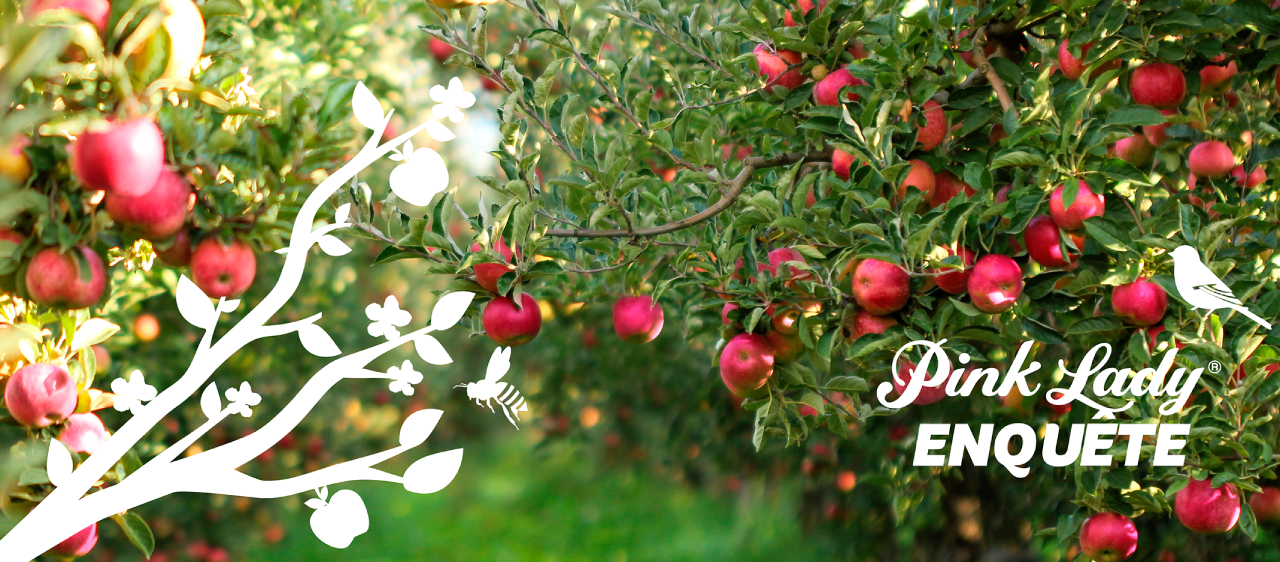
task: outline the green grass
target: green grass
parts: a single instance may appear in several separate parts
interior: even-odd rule
[[[767,491],[758,483],[735,495],[693,490],[669,479],[626,469],[600,469],[567,446],[539,456],[523,441],[511,440],[501,443],[468,447],[459,476],[443,492],[417,496],[391,484],[357,484],[350,487],[360,493],[369,509],[371,529],[342,552],[322,544],[310,531],[305,508],[288,522],[287,539],[249,559],[276,562],[282,560],[404,561],[409,560],[467,561],[606,562],[740,560],[828,560],[830,555],[804,542],[797,524],[794,490]]]

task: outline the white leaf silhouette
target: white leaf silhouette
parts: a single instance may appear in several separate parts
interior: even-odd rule
[[[413,493],[426,494],[437,492],[447,486],[457,475],[463,456],[463,448],[434,454],[420,459],[412,464],[404,474],[403,482],[406,490]]]
[[[208,418],[212,419],[219,414],[222,409],[221,398],[215,383],[211,382],[202,393],[200,404],[202,411]]]
[[[429,364],[440,366],[452,363],[452,359],[444,348],[433,336],[426,335],[415,338],[415,347],[420,357]]]
[[[213,328],[217,321],[218,314],[214,306],[206,295],[188,277],[184,275],[179,278],[176,290],[176,300],[179,311],[182,317],[193,326],[207,330]]]
[[[354,115],[361,124],[370,129],[376,130],[381,127],[384,116],[382,108],[377,99],[362,82],[358,82],[353,95],[352,106]]]
[[[321,357],[330,357],[338,355],[342,352],[329,336],[325,330],[314,324],[305,324],[297,331],[302,344],[306,350],[314,355]]]
[[[221,313],[232,313],[237,309],[240,303],[240,299],[232,299],[228,300],[224,299],[218,304],[217,310]]]
[[[50,444],[46,464],[46,470],[51,483],[55,486],[59,486],[72,474],[72,459],[68,450],[59,440],[53,439]]]
[[[465,313],[475,294],[471,292],[453,292],[440,297],[433,308],[430,324],[433,329],[437,331],[447,330],[455,325]]]
[[[321,237],[318,242],[322,250],[328,255],[336,257],[344,255],[352,251],[346,244],[334,236],[326,234]]]
[[[433,120],[432,122],[427,123],[426,130],[429,135],[434,139],[441,142],[446,142],[455,139],[456,135],[452,131],[442,124]]]
[[[402,146],[402,154],[407,158],[411,156],[414,151],[411,139],[407,139]]]
[[[437,424],[443,414],[442,410],[430,409],[416,411],[408,417],[403,424],[399,436],[400,446],[415,447],[425,442]]]
[[[351,204],[347,203],[339,207],[335,214],[335,224],[346,224],[349,217]]]
[[[319,498],[312,498],[307,500],[303,503],[308,507],[314,509],[319,509],[325,506],[326,502]]]
[[[275,250],[274,254],[275,253],[279,254],[284,255],[288,254],[289,250],[289,247],[282,247],[282,248]]]

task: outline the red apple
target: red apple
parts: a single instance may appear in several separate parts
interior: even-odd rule
[[[482,317],[482,323],[489,338],[501,346],[518,346],[533,340],[539,333],[542,323],[540,310],[535,299],[527,293],[521,293],[521,306],[518,309],[512,297],[498,297],[486,305]]]
[[[978,67],[975,60],[974,61],[972,50],[957,52],[961,58],[969,67],[974,68]],[[990,40],[990,37],[984,48],[984,53],[989,57],[994,54],[998,46],[996,41]],[[958,39],[963,39],[970,35],[971,31],[967,29],[959,31]]]
[[[93,24],[101,33],[105,33],[110,9],[110,4],[108,0],[38,0],[29,7],[30,18],[47,10],[63,8],[79,14]]]
[[[892,381],[895,392],[900,396],[906,388],[908,381],[917,378],[922,378],[927,381],[932,379],[935,375],[919,369],[917,365],[905,360],[899,368],[897,375]],[[945,384],[937,387],[922,386],[912,404],[921,406],[935,403],[946,397]]]
[[[865,310],[860,310],[851,318],[845,320],[842,330],[847,342],[852,342],[866,334],[883,334],[888,328],[898,324],[894,318],[887,316],[879,316]]]
[[[1249,499],[1249,503],[1255,514],[1257,521],[1261,524],[1268,526],[1272,526],[1280,522],[1280,489],[1269,486],[1263,486],[1261,492],[1253,494]]]
[[[1200,91],[1202,95],[1223,93],[1230,85],[1230,81],[1237,73],[1237,66],[1234,60],[1225,65],[1211,64],[1203,67],[1200,71],[1201,84]],[[1225,53],[1212,58],[1212,62],[1222,62],[1225,58]]]
[[[256,256],[251,248],[241,240],[236,240],[230,245],[225,245],[216,236],[205,240],[197,245],[191,257],[190,269],[193,282],[210,298],[231,298],[241,295],[251,286],[256,274]]]
[[[873,314],[882,315],[894,312],[904,307],[910,296],[910,279],[908,274],[901,266],[872,258],[860,262],[854,272],[852,284],[853,296],[860,307]]]
[[[1114,154],[1119,158],[1137,166],[1143,166],[1151,162],[1154,152],[1154,148],[1145,135],[1141,134],[1135,134],[1135,135],[1122,139],[1116,142],[1113,149]]]
[[[852,46],[848,48],[848,51],[852,56],[854,60],[860,60],[868,58],[868,52],[864,43],[862,40],[855,40]]]
[[[800,358],[803,354],[805,350],[804,344],[798,335],[791,334],[787,334],[774,330],[769,332],[766,337],[769,343],[774,350],[775,363],[779,364],[790,363]]]
[[[739,334],[728,341],[721,353],[719,368],[723,382],[734,394],[744,397],[755,397],[761,395],[768,380],[773,374],[775,359],[775,351],[766,337],[756,334]]]
[[[1128,558],[1137,550],[1138,532],[1133,522],[1129,517],[1113,512],[1102,512],[1089,517],[1080,528],[1080,548],[1085,555],[1097,562],[1118,562]]]
[[[962,247],[956,249],[946,245],[946,250],[949,256],[960,256],[962,269],[938,268],[933,271],[946,271],[937,275],[934,279],[937,285],[949,294],[963,294],[967,289],[969,273],[975,261],[976,255],[966,248]]]
[[[997,123],[992,126],[989,132],[988,139],[989,146],[994,146],[999,143],[1000,140],[1005,139],[1009,137],[1002,124]]]
[[[93,454],[97,449],[109,436],[103,423],[94,413],[71,414],[57,438],[72,451]]]
[[[1071,54],[1068,40],[1065,39],[1059,43],[1058,52],[1058,57],[1059,67],[1066,78],[1070,80],[1078,80],[1083,74],[1085,66],[1080,59],[1078,59]],[[1087,43],[1080,47],[1081,59],[1086,58],[1087,54],[1093,43]]]
[[[479,263],[472,266],[475,273],[477,283],[490,292],[498,293],[498,280],[506,273],[516,268],[508,263],[517,255],[513,250],[504,243],[502,239],[498,239],[495,244],[495,249],[503,258],[506,263]],[[472,246],[472,252],[477,252],[482,249],[478,243]]]
[[[1161,147],[1167,142],[1168,138],[1167,131],[1168,123],[1156,125],[1144,126],[1142,128],[1144,136],[1153,147]],[[1177,114],[1177,111],[1172,109],[1161,110],[1162,115],[1168,116]]]
[[[1078,260],[1079,254],[1070,254],[1064,257],[1060,245],[1060,235],[1059,228],[1050,217],[1042,215],[1031,219],[1024,232],[1024,241],[1029,255],[1042,266],[1049,268],[1062,268],[1069,267]],[[1077,245],[1078,249],[1083,243],[1083,237],[1079,237]],[[1077,241],[1077,235],[1073,235],[1073,242]]]
[[[930,197],[929,204],[931,208],[936,208],[945,204],[963,191],[969,197],[975,196],[976,192],[971,186],[946,169],[935,174],[935,189]]]
[[[1182,71],[1172,64],[1155,62],[1144,64],[1133,71],[1130,81],[1130,94],[1135,103],[1161,109],[1173,108],[1179,106],[1186,95],[1186,81]]]
[[[86,555],[95,547],[98,537],[95,522],[89,526],[71,536],[49,550],[46,554],[61,557],[77,557]]]
[[[758,44],[754,51],[761,74],[767,77],[769,88],[780,86],[793,89],[804,83],[805,78],[797,69],[787,70],[789,66],[798,65],[803,61],[802,57],[798,52],[782,49],[775,52],[772,48],[763,44]]]
[[[833,149],[832,166],[835,173],[841,180],[848,181],[851,176],[851,167],[854,160],[854,156],[839,149]]]
[[[431,37],[428,43],[429,50],[437,62],[443,64],[454,52],[454,47],[447,42],[436,37]]]
[[[1238,490],[1234,484],[1228,483],[1216,488],[1211,487],[1211,479],[1198,480],[1192,477],[1185,488],[1177,492],[1175,500],[1175,513],[1184,526],[1195,532],[1208,534],[1221,533],[1228,531],[1234,527],[1241,514],[1241,504]]]
[[[1235,157],[1230,147],[1219,141],[1207,141],[1198,144],[1191,149],[1188,156],[1188,167],[1191,173],[1199,177],[1205,177],[1218,178],[1226,176],[1235,166]]]
[[[789,266],[783,266],[782,264],[789,261],[794,262],[807,263],[801,253],[793,248],[777,248],[768,253],[768,263],[758,262],[758,272],[768,271],[775,278],[783,278],[789,280],[804,280],[812,277],[809,272],[798,269],[794,270]]]
[[[1054,223],[1065,230],[1075,231],[1084,228],[1084,220],[1096,216],[1103,216],[1105,208],[1103,195],[1093,193],[1086,182],[1080,179],[1074,200],[1069,207],[1064,207],[1063,185],[1058,186],[1052,194],[1050,200],[1050,215]]]
[[[25,184],[30,176],[32,171],[31,164],[24,151],[25,147],[29,145],[27,137],[19,135],[8,142],[0,145],[0,176],[7,179],[16,184]]]
[[[170,241],[158,243],[153,243],[153,249],[161,262],[171,267],[186,267],[190,264],[193,251],[192,239],[188,229],[180,229],[173,236]]]
[[[732,310],[739,308],[737,304],[731,302],[727,302],[722,309],[722,323],[728,325],[730,322],[728,315]]]
[[[1148,335],[1150,350],[1155,351],[1159,344],[1158,338],[1159,334],[1166,331],[1165,325],[1157,324],[1145,328]],[[1183,349],[1186,345],[1173,338],[1170,338],[1172,345],[1178,349]]]
[[[73,309],[87,308],[98,302],[106,288],[107,282],[105,267],[101,257],[87,247],[79,246],[70,250],[83,256],[83,261],[70,253],[63,254],[53,247],[40,250],[28,264],[25,279],[27,292],[30,298],[37,303],[55,307]],[[87,266],[88,272],[81,269]]]
[[[1164,288],[1148,279],[1139,279],[1133,282],[1115,287],[1112,294],[1112,305],[1115,312],[1121,319],[1128,323],[1140,326],[1152,326],[1162,319],[1167,309],[1167,296]]]
[[[899,186],[898,193],[899,200],[905,200],[908,192],[908,187],[914,187],[926,193],[926,201],[931,200],[936,188],[936,177],[933,171],[929,165],[923,161],[918,159],[914,159],[909,161],[912,166],[904,176]]]
[[[978,259],[970,272],[967,287],[975,307],[984,312],[997,313],[1005,311],[1013,307],[1023,290],[1022,272],[1016,261],[1008,256],[997,254],[990,254]]]
[[[1242,165],[1234,168],[1232,172],[1232,176],[1235,180],[1236,184],[1242,187],[1248,188],[1252,188],[1263,183],[1267,180],[1266,172],[1262,166],[1257,166],[1248,174],[1247,179]]]
[[[146,193],[138,196],[123,195],[117,192],[107,192],[103,202],[108,214],[118,226],[137,233],[142,237],[151,240],[160,240],[172,236],[182,228],[187,216],[188,204],[192,189],[185,179],[173,171],[165,169],[161,173],[153,188]]]
[[[108,122],[99,128],[92,127],[77,138],[72,147],[72,168],[77,178],[89,189],[115,192],[122,195],[143,196],[156,184],[164,165],[164,143],[160,130],[152,119],[143,118],[125,122]]]
[[[815,84],[813,94],[815,105],[836,106],[840,104],[838,93],[843,86],[858,86],[868,84],[865,80],[853,76],[847,68],[842,68],[829,74]],[[861,97],[857,94],[850,92],[843,98],[848,102],[857,102]]]
[[[798,334],[799,328],[798,324],[802,314],[801,310],[794,308],[787,308],[781,311],[777,310],[776,306],[771,305],[766,309],[766,313],[773,319],[771,323],[774,330],[786,335],[793,335]]]
[[[23,367],[14,373],[8,380],[4,390],[4,399],[5,405],[13,419],[27,427],[40,428],[63,421],[73,414],[76,408],[78,399],[78,391],[76,383],[63,366],[50,363],[34,363]]]
[[[654,303],[650,295],[632,297],[625,297],[618,300],[613,309],[613,319],[615,331],[622,339],[632,343],[645,343],[651,341],[661,332],[664,321],[663,309],[660,304]]]
[[[812,0],[798,0],[797,3],[803,15],[807,15],[809,11],[814,8],[814,4]],[[798,23],[793,17],[791,12],[787,11],[784,15],[784,25],[788,27],[798,25]],[[824,8],[828,0],[818,0],[818,6],[820,12]]]
[[[917,141],[920,145],[920,150],[929,151],[939,145],[945,138],[948,128],[948,121],[944,109],[936,102],[928,99],[923,106],[924,125],[917,128]]]

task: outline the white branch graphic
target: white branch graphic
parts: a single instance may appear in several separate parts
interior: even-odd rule
[[[315,490],[322,497],[306,502],[314,511],[310,523],[322,542],[342,549],[369,527],[368,514],[360,497],[348,489],[327,497],[329,485],[359,480],[401,483],[411,493],[432,493],[446,487],[458,472],[463,449],[440,452],[419,459],[400,477],[372,467],[424,443],[443,414],[438,410],[421,410],[408,417],[401,428],[400,446],[287,479],[266,482],[237,471],[290,433],[334,386],[345,379],[385,379],[393,390],[409,394],[422,377],[409,362],[383,373],[367,369],[370,362],[411,341],[425,361],[434,365],[447,364],[451,359],[430,333],[449,329],[461,318],[475,295],[461,292],[444,295],[436,304],[428,326],[402,335],[399,330],[412,320],[393,298],[378,307],[369,334],[387,339],[363,350],[344,353],[318,324],[321,314],[286,324],[267,324],[298,289],[312,245],[331,256],[345,255],[351,248],[329,233],[348,226],[349,205],[339,208],[334,223],[312,230],[321,207],[362,170],[408,143],[409,138],[432,126],[448,131],[435,121],[443,117],[458,123],[468,93],[451,83],[444,98],[450,109],[396,138],[380,143],[391,116],[363,84],[358,84],[352,100],[355,117],[374,133],[354,157],[317,186],[304,203],[294,223],[281,274],[268,295],[215,342],[214,331],[222,314],[236,310],[240,301],[220,300],[216,305],[184,276],[175,290],[178,309],[184,319],[205,332],[188,369],[177,382],[161,391],[146,383],[141,371],[112,382],[116,409],[132,411],[132,417],[73,471],[71,454],[62,446],[51,446],[47,463],[56,488],[0,540],[0,562],[32,560],[77,532],[101,520],[175,492],[193,492],[273,499]],[[247,436],[182,459],[177,458],[210,429],[231,415],[251,416],[262,400],[246,381],[222,394],[209,377],[236,352],[254,340],[296,333],[309,353],[333,359],[310,378],[274,417]],[[158,422],[197,393],[207,421],[118,483],[99,489],[100,481]],[[427,201],[447,185],[447,169],[413,150],[406,165],[428,162],[411,168],[408,182],[391,182],[398,196],[409,202]]]

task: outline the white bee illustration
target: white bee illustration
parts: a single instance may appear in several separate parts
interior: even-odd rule
[[[510,367],[511,347],[495,349],[488,365],[485,380],[473,383],[466,383],[455,386],[455,388],[463,387],[467,388],[467,396],[479,405],[486,406],[493,411],[490,401],[496,399],[510,422],[518,429],[519,412],[525,412],[529,411],[525,400],[513,386],[499,380],[506,374]]]

